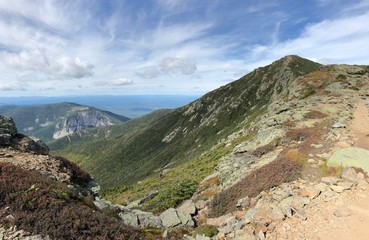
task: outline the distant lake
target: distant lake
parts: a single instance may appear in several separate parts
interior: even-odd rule
[[[76,96],[54,97],[0,97],[0,105],[17,105],[21,106],[28,105],[36,105],[65,102],[71,102],[83,105],[88,105],[132,118],[146,114],[158,109],[174,109],[185,105],[199,98],[199,96],[190,96],[158,95],[138,95],[136,96],[133,95],[129,96]]]

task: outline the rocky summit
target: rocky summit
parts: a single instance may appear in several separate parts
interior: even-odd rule
[[[287,56],[267,66],[259,68],[236,81],[220,88],[179,109],[158,113],[145,118],[112,127],[101,128],[54,142],[50,153],[63,156],[49,155],[47,146],[42,142],[20,134],[11,118],[0,116],[0,239],[185,239],[189,240],[270,239],[367,239],[369,188],[368,178],[369,134],[369,67],[356,65],[323,65],[295,56]],[[92,178],[86,170],[96,178]]]

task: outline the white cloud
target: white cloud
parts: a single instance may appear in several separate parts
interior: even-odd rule
[[[134,73],[140,77],[145,78],[153,78],[157,77],[161,74],[157,68],[155,67],[148,67],[144,68],[138,69]]]
[[[258,59],[270,60],[274,60],[289,54],[295,54],[315,60],[321,60],[338,63],[342,62],[349,63],[369,63],[369,45],[366,43],[369,42],[369,28],[366,26],[369,21],[369,13],[361,15],[332,20],[326,20],[316,24],[310,25],[306,27],[302,34],[295,39],[288,40],[274,45],[257,45],[252,51],[253,56]]]
[[[114,79],[106,81],[96,82],[95,81],[95,85],[100,86],[121,86],[130,85],[134,83],[132,79],[120,78],[118,79]]]
[[[165,73],[181,73],[185,75],[189,75],[193,74],[196,70],[197,68],[195,63],[185,59],[175,58],[166,58],[161,62],[160,67],[161,71]]]
[[[26,89],[24,85],[22,86],[19,84],[0,84],[0,91],[26,91]]]
[[[61,57],[53,59],[47,56],[45,53],[38,50],[31,51],[23,51],[18,54],[6,54],[4,57],[4,62],[6,66],[22,70],[30,70],[42,72],[62,77],[73,78],[80,78],[93,75],[93,71],[94,65],[87,61],[82,60],[78,57],[73,58],[69,57]]]

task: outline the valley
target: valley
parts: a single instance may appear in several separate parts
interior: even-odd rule
[[[50,155],[44,145],[16,132],[15,127],[6,120],[2,120],[0,161],[4,170],[12,164],[23,169],[13,171],[36,171],[56,182],[70,183],[74,181],[76,176],[84,176],[94,182],[92,186],[79,179],[72,184],[84,197],[82,205],[104,215],[122,224],[118,234],[126,234],[142,239],[214,239],[218,240],[235,239],[327,239],[343,237],[347,239],[365,239],[365,225],[359,221],[368,222],[367,211],[368,167],[367,160],[369,156],[368,133],[366,124],[369,120],[369,66],[339,64],[323,65],[294,55],[290,55],[253,71],[236,81],[223,86],[182,107],[172,110],[158,110],[144,116],[111,125],[82,129],[49,142]],[[5,206],[0,206],[1,214],[14,217],[14,221],[0,223],[23,228],[30,234],[55,234],[50,231],[26,227],[22,223],[21,216],[30,216],[5,201],[10,207],[5,212]],[[30,182],[23,190],[26,201],[29,192],[43,184]],[[67,194],[60,197],[69,203],[83,200],[64,190]],[[43,206],[31,203],[32,209]],[[63,159],[69,159],[74,163],[66,164]],[[32,196],[33,201],[38,202],[38,196]],[[346,224],[345,230],[338,229]]]

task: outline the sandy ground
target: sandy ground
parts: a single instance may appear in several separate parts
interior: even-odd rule
[[[369,113],[368,108],[364,103],[364,101],[360,101],[357,106],[356,110],[354,112],[353,116],[353,120],[349,126],[348,125],[348,129],[349,131],[351,136],[355,142],[355,146],[357,147],[364,148],[369,150]]]
[[[306,221],[302,221],[298,224],[292,222],[290,226],[296,226],[296,229],[292,229],[288,239],[310,239],[333,240],[369,240],[369,185],[367,186],[358,186],[353,189],[334,196],[329,202],[322,199],[318,199],[310,206],[306,210],[308,218]],[[355,109],[352,122],[348,126],[350,136],[354,141],[356,147],[364,148],[369,150],[369,113],[368,108],[363,101],[359,101],[356,109]],[[344,216],[336,216],[337,211],[341,211]]]

